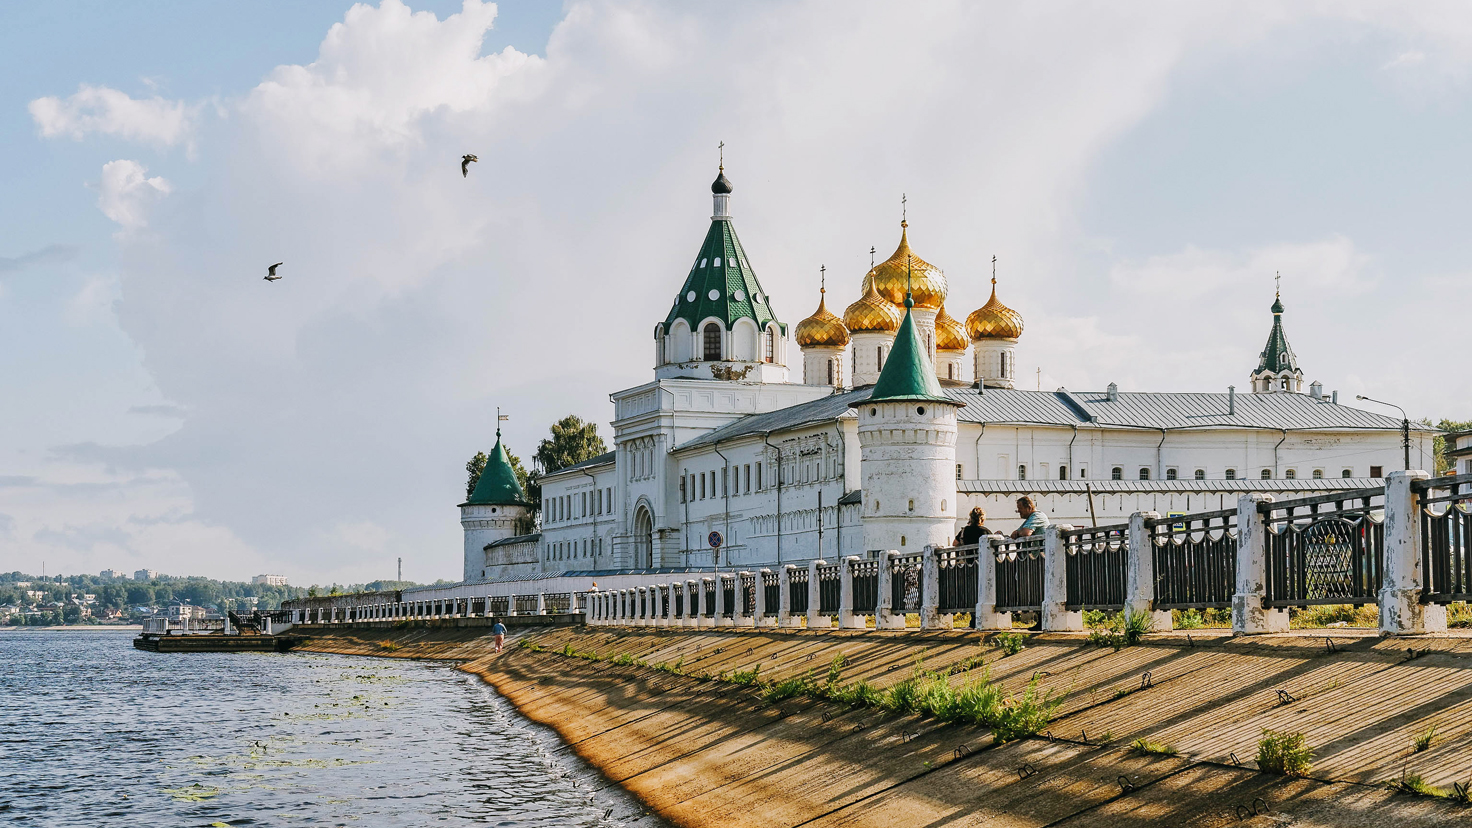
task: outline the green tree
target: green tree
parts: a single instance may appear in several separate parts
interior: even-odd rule
[[[524,485],[528,498],[533,504],[533,512],[539,512],[541,507],[541,477],[595,457],[607,451],[606,445],[597,432],[597,425],[570,414],[553,424],[550,429],[550,437],[540,441],[534,458],[538,469],[529,475]]]
[[[1435,475],[1453,474],[1454,464],[1449,454],[1455,447],[1452,441],[1448,441],[1445,437],[1439,435],[1434,438],[1433,447],[1436,468]],[[1443,419],[1434,425],[1444,432],[1466,431],[1472,428],[1472,421],[1455,421],[1448,419]]]

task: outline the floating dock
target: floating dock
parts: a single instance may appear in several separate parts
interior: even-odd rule
[[[287,652],[304,640],[300,636],[252,634],[201,634],[173,635],[150,633],[144,633],[133,639],[135,648],[152,652],[168,653],[183,652]]]

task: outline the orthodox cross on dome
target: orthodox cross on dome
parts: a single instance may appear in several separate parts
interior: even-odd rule
[[[994,254],[992,258],[992,284],[995,286],[997,282],[996,272],[997,268],[997,256]]]
[[[1275,297],[1280,298],[1281,290],[1281,275],[1280,271],[1275,271]]]
[[[826,293],[826,265],[820,265],[820,293]]]
[[[907,226],[907,195],[902,192],[902,226]]]
[[[723,157],[724,143],[722,140],[718,145],[719,156],[718,169],[723,172]]]
[[[876,248],[871,245],[870,253],[871,255],[871,270],[873,270],[875,265],[875,260]]]

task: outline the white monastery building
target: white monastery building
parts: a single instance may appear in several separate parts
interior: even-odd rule
[[[1022,316],[998,299],[995,271],[990,299],[960,322],[947,311],[947,275],[911,251],[906,221],[894,254],[868,271],[842,317],[827,309],[825,285],[815,312],[791,329],[779,320],[735,229],[729,210],[732,186],[722,170],[712,186],[715,215],[670,310],[653,324],[653,375],[649,383],[614,392],[613,451],[543,477],[540,532],[499,440],[471,497],[461,507],[466,581],[501,580],[635,569],[765,568],[950,542],[974,506],[985,508],[989,528],[1008,532],[1018,524],[1015,498],[1030,495],[1055,524],[1122,523],[1133,511],[1184,512],[1233,507],[1242,492],[1267,492],[1277,497],[1380,484],[1379,477],[1403,466],[1401,421],[1341,404],[1317,382],[1308,385],[1284,332],[1282,301],[1275,297],[1268,341],[1243,393],[1126,392],[1018,389],[1015,357],[1024,329]],[[1412,428],[1411,468],[1429,468],[1433,431]],[[802,365],[788,365],[789,340],[795,340]]]

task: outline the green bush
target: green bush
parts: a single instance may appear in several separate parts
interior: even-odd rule
[[[761,666],[762,665],[758,664],[749,670],[739,670],[732,673],[730,679],[731,683],[743,686],[750,686],[758,683]]]
[[[1015,655],[1025,648],[1026,644],[1026,636],[1021,633],[1012,632],[1002,634],[996,637],[996,641],[1003,651],[1005,656]]]
[[[1261,771],[1288,776],[1303,776],[1308,774],[1311,769],[1312,751],[1307,747],[1305,735],[1299,732],[1276,731],[1265,729],[1258,744],[1257,763]]]
[[[1178,755],[1178,750],[1173,746],[1141,737],[1130,744],[1130,751],[1138,755],[1151,755],[1174,756]]]

